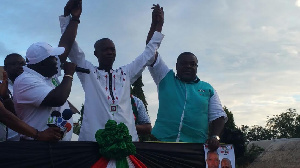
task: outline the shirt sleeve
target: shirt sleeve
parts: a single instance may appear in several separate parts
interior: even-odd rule
[[[150,65],[153,63],[155,54],[157,49],[158,49],[164,36],[164,35],[159,32],[154,32],[154,33],[151,40],[150,41],[146,46],[146,47],[142,54],[137,57],[134,61],[129,64],[125,66],[127,72],[128,72],[131,84],[135,82],[141,75],[146,66]]]
[[[221,102],[217,93],[215,89],[214,91],[214,95],[210,98],[209,103],[209,112],[208,114],[209,122],[211,122],[223,116],[225,118],[225,122],[227,122],[228,119],[226,114],[223,109]]]
[[[148,66],[148,68],[150,73],[153,79],[157,86],[158,84],[159,86],[159,83],[167,74],[170,70],[164,62],[161,57],[159,53],[156,61],[154,65],[152,66],[154,67]]]
[[[39,107],[40,106],[42,102],[52,89],[52,87],[48,86],[45,82],[37,79],[33,77],[27,77],[20,80],[16,83],[14,85],[14,101],[15,99],[16,103],[25,104],[31,104],[37,107]]]
[[[91,72],[92,70],[91,68],[94,66],[88,61],[86,61],[85,56],[85,54],[81,49],[76,41],[75,40],[68,56],[72,63],[75,63],[78,67],[87,68],[85,69],[90,69]],[[70,16],[64,17],[65,16],[60,16],[59,19],[60,23],[61,33],[63,34],[70,21],[71,17]],[[77,73],[78,77],[80,80],[83,85],[84,83],[84,79],[86,74],[85,74],[78,72]]]
[[[137,122],[138,125],[147,124],[151,123],[150,119],[148,115],[144,105],[142,101],[139,98],[135,97],[134,98],[135,102],[137,106],[138,117]]]

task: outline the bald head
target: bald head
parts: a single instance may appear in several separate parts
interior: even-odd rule
[[[227,158],[223,158],[221,162],[221,168],[232,168],[231,161]]]
[[[94,44],[95,52],[94,50],[94,54],[97,58],[99,63],[99,69],[102,69],[108,71],[111,69],[112,69],[113,64],[115,60],[116,55],[116,51],[115,46],[113,42],[113,41],[108,38],[103,38],[99,40]]]
[[[94,49],[96,50],[100,48],[102,46],[103,46],[104,43],[108,41],[113,42],[111,39],[107,38],[103,38],[98,40],[97,40],[94,45]]]
[[[198,62],[197,58],[193,53],[189,52],[184,52],[180,54],[177,58],[177,62],[181,59],[187,56],[191,56],[195,57],[195,58],[197,61]]]

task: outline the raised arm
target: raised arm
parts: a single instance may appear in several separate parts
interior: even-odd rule
[[[152,37],[155,31],[161,32],[163,24],[164,24],[164,14],[163,7],[160,7],[158,3],[156,6],[154,3],[153,6],[151,9],[153,9],[152,14],[152,20],[149,32],[147,37],[146,44],[148,44]],[[155,63],[157,59],[158,55],[157,51],[155,54],[155,58],[153,62],[150,66],[152,67]]]
[[[82,0],[69,0],[66,5],[64,9],[64,14],[65,16],[69,16],[71,13],[72,18],[66,29],[62,35],[59,44],[59,46],[65,48],[65,52],[61,55],[59,56],[61,63],[64,63],[66,60],[69,54],[76,37],[77,33],[78,25],[80,22],[80,18],[82,10]]]
[[[147,39],[146,41],[146,45],[148,44],[152,37],[155,31],[161,32],[162,30],[162,29],[164,22],[164,14],[163,7],[160,7],[159,4],[155,5],[154,3],[153,6],[151,9],[153,9],[152,14],[152,20],[149,32],[148,33]]]
[[[45,106],[56,107],[62,106],[67,100],[71,91],[71,89],[73,77],[75,70],[76,65],[72,63],[68,62],[65,62],[64,65],[64,72],[65,74],[61,83],[57,87],[50,91],[46,97],[44,99],[41,104],[41,106]]]

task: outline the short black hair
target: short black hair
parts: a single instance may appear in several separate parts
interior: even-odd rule
[[[22,57],[20,54],[16,53],[12,53],[10,54],[9,54],[5,57],[4,62],[4,66],[6,66],[8,61],[11,57],[13,57],[17,56]]]
[[[103,44],[103,42],[108,40],[111,41],[113,41],[111,39],[107,38],[103,38],[98,40],[97,40],[94,45],[94,47],[95,51],[97,47],[101,45],[102,42]]]
[[[180,59],[181,58],[184,56],[189,55],[193,55],[196,59],[198,61],[197,57],[195,56],[196,55],[191,52],[184,52],[182,53],[178,56],[177,61],[177,63]]]

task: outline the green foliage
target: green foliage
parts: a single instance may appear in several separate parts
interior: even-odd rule
[[[256,145],[252,144],[245,153],[243,157],[238,157],[240,158],[236,159],[236,163],[238,168],[245,168],[251,164],[264,150],[264,149]]]
[[[267,129],[271,132],[273,138],[299,138],[300,136],[300,116],[296,113],[296,109],[295,109],[290,108],[285,111],[287,112],[282,113],[279,115],[275,115],[271,118],[269,118],[266,125]]]
[[[251,141],[266,140],[284,138],[299,138],[300,136],[300,115],[296,113],[296,109],[289,108],[284,112],[278,115],[274,115],[270,119],[268,115],[267,125],[264,127],[256,125],[250,127],[246,125],[242,125],[241,129],[243,133],[244,133],[247,139]]]
[[[236,129],[236,126],[234,120],[233,113],[230,111],[228,109],[225,105],[223,108],[223,110],[226,112],[228,120],[226,123],[224,128],[227,129],[231,129],[232,130]]]
[[[145,97],[144,92],[142,88],[144,85],[142,81],[142,76],[140,76],[132,85],[133,87],[131,91],[131,94],[137,97],[142,100],[145,106],[146,110],[147,111],[148,111],[147,106],[148,104]]]
[[[250,127],[246,125],[242,125],[241,130],[244,134],[247,140],[252,141],[265,140],[272,139],[272,135],[270,131],[268,129],[261,126],[255,125],[250,128]]]

